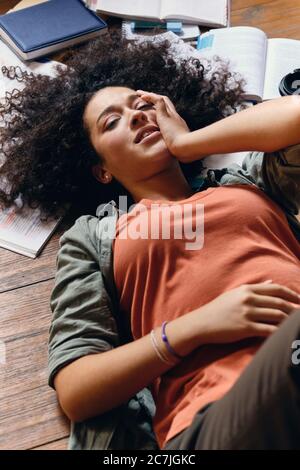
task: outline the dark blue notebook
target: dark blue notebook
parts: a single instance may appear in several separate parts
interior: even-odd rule
[[[32,59],[79,43],[95,37],[107,31],[107,24],[93,12],[87,8],[81,0],[50,0],[46,2],[0,16],[0,37],[24,60]]]

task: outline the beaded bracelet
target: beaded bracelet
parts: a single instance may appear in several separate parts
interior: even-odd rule
[[[174,365],[174,363],[163,354],[159,347],[156,339],[154,330],[152,330],[150,334],[151,342],[154,350],[161,361],[169,365]]]
[[[166,326],[168,322],[164,321],[162,325],[162,333],[161,337],[167,348],[170,353],[171,354],[178,359],[183,359],[183,356],[181,356],[174,350],[170,344],[166,334]]]

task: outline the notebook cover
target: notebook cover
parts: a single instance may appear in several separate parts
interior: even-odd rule
[[[106,28],[107,24],[94,13],[85,6],[81,0],[50,0],[47,2],[39,4],[17,11],[0,16],[0,25],[20,50],[26,53],[69,40],[73,38]]]

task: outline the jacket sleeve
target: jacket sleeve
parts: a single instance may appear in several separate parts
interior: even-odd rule
[[[220,184],[255,184],[280,205],[285,211],[287,215],[294,216],[298,213],[300,206],[300,143],[271,153],[253,152],[247,154],[241,166],[234,164],[229,166],[226,173],[221,177]]]
[[[110,301],[99,266],[96,246],[91,234],[96,233],[95,227],[98,221],[98,217],[84,216],[79,218],[73,226],[60,239],[60,246],[57,258],[57,268],[54,287],[51,295],[50,304],[53,315],[50,331],[49,344],[49,385],[54,387],[53,382],[56,373],[69,363],[83,356],[111,349],[119,344],[116,322],[112,313]]]
[[[273,153],[265,154],[262,167],[262,178],[267,191],[270,196],[288,212],[294,215],[298,214],[300,206],[300,144],[297,144]]]

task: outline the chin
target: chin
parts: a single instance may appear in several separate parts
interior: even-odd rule
[[[174,158],[167,147],[164,144],[163,148],[158,148],[152,151],[146,152],[144,154],[144,158],[150,158],[154,161],[163,160],[169,161]]]
[[[151,162],[150,166],[155,168],[157,171],[157,169],[162,170],[167,168],[171,166],[174,160],[171,154],[159,154],[157,155],[156,155],[151,158]]]
[[[168,152],[163,154],[163,153],[155,155],[151,160],[151,162],[149,165],[154,172],[157,173],[164,171],[173,167],[173,166],[176,161],[172,155]]]

